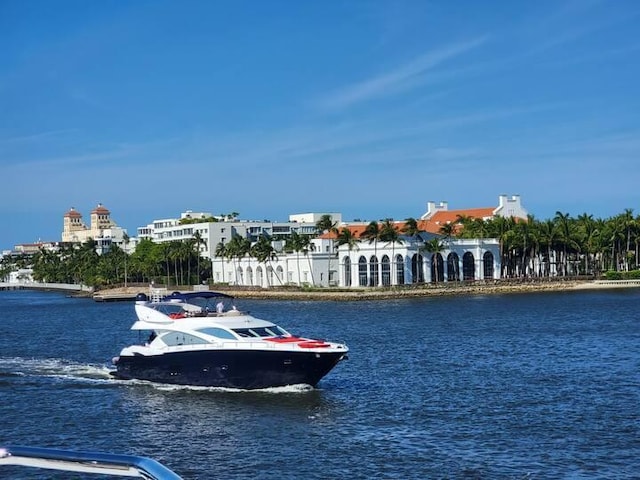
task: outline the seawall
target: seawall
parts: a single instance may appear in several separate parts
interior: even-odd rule
[[[295,300],[311,301],[316,300],[352,301],[409,298],[452,295],[485,295],[519,293],[527,293],[597,289],[640,288],[640,281],[566,280],[553,280],[476,282],[472,283],[421,284],[398,287],[379,288],[335,289],[309,289],[293,287],[262,289],[255,287],[245,287],[213,286],[210,290],[219,291],[238,298]],[[148,293],[148,288],[138,286],[101,290],[93,294],[94,301],[113,301],[134,300],[138,293]],[[177,288],[168,290],[190,291],[189,288]]]

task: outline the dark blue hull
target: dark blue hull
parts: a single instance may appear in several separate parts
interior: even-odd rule
[[[222,387],[242,389],[258,389],[298,384],[306,384],[314,386],[345,356],[345,352],[283,352],[247,350],[210,350],[206,351],[178,352],[152,356],[120,356],[116,363],[117,370],[113,376],[122,379],[137,379],[160,383],[212,387]]]

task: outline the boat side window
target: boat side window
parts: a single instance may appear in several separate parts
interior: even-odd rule
[[[168,332],[161,337],[161,339],[167,346],[188,345],[200,344],[204,344],[211,343],[206,340],[197,336],[185,333],[177,332]]]
[[[232,333],[225,330],[221,328],[211,327],[197,329],[198,332],[201,332],[218,338],[236,340],[236,337]]]

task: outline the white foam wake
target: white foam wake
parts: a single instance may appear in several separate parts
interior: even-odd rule
[[[272,387],[261,389],[241,389],[222,387],[214,387],[196,386],[182,385],[164,384],[135,380],[126,380],[129,382],[148,385],[158,390],[165,391],[193,391],[216,392],[247,393],[268,393],[272,394],[293,393],[303,393],[313,391],[313,387],[307,384],[302,384],[290,385],[279,387]]]
[[[87,364],[56,358],[33,358],[11,357],[0,357],[0,372],[20,376],[42,376],[71,378],[91,380],[102,380],[109,379],[111,370],[107,365],[95,364]]]

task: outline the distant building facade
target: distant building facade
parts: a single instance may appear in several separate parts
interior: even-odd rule
[[[496,239],[462,239],[446,238],[438,233],[444,224],[456,222],[460,216],[488,219],[498,216],[527,219],[527,212],[522,206],[519,195],[499,195],[498,206],[450,211],[447,202],[427,202],[427,210],[417,222],[420,234],[412,236],[400,234],[398,242],[388,243],[359,240],[355,246],[337,245],[335,232],[325,232],[318,236],[316,223],[328,214],[337,228],[349,228],[357,240],[366,226],[364,222],[343,222],[340,212],[290,214],[288,222],[238,220],[230,215],[214,216],[207,212],[185,211],[177,218],[159,219],[137,229],[137,237],[129,239],[125,231],[112,220],[110,211],[101,204],[91,211],[89,225],[84,224],[82,214],[73,208],[64,214],[62,243],[82,243],[90,238],[96,241],[98,253],[104,253],[115,243],[131,254],[142,239],[149,239],[156,243],[183,241],[199,238],[198,248],[202,257],[210,259],[212,267],[212,283],[267,287],[289,285],[337,286],[346,288],[377,287],[422,283],[498,279],[501,271],[499,243]],[[255,243],[262,236],[269,236],[276,255],[263,263],[249,256],[239,259],[215,257],[216,245],[228,243],[236,234]],[[308,248],[300,252],[284,252],[285,241],[293,232],[312,237]],[[16,253],[36,253],[43,244],[25,244],[16,246]],[[425,243],[434,238],[441,239],[442,247],[438,252],[425,251]],[[395,222],[397,230],[401,233],[404,222]],[[57,243],[46,246],[57,250]]]
[[[456,222],[460,216],[487,220],[497,217],[510,217],[526,219],[528,214],[522,206],[519,195],[500,195],[496,207],[449,210],[447,202],[427,202],[427,212],[416,222],[421,233],[414,236],[400,235],[396,243],[372,242],[365,240],[358,240],[356,245],[350,248],[346,245],[337,246],[335,233],[329,232],[312,239],[310,247],[305,252],[287,253],[279,252],[275,258],[261,263],[250,257],[232,260],[212,257],[213,282],[267,288],[272,286],[289,285],[339,286],[345,288],[380,287],[425,283],[492,280],[500,278],[501,272],[500,245],[498,239],[464,239],[446,238],[438,233],[444,224]],[[360,222],[341,222],[341,214],[333,213],[332,217],[339,227],[351,229],[354,238],[359,239],[367,224]],[[315,224],[324,214],[290,215],[290,219],[309,221]],[[425,243],[434,238],[440,239],[441,251],[431,252],[425,250]],[[396,229],[401,232],[405,222],[395,222]]]
[[[313,235],[317,233],[316,223],[324,214],[299,214],[291,215],[288,222],[254,221],[229,219],[228,217],[214,216],[206,212],[196,212],[188,211],[182,213],[179,218],[158,219],[143,227],[137,228],[138,240],[149,239],[156,243],[161,243],[175,241],[185,241],[199,236],[202,241],[199,247],[200,255],[209,259],[213,259],[217,244],[226,244],[236,235],[246,238],[255,243],[261,236],[266,235],[280,245],[294,232],[303,235]],[[337,215],[341,218],[340,214],[328,214]]]
[[[379,242],[377,245],[366,240],[361,240],[351,249],[346,245],[337,246],[334,238],[319,237],[311,240],[311,247],[306,252],[280,253],[266,262],[259,262],[254,258],[233,259],[214,257],[212,261],[213,282],[245,286],[269,287],[289,285],[334,286],[349,288],[394,286],[407,284],[498,279],[501,271],[499,244],[497,239],[454,239],[442,242],[443,248],[441,252],[431,253],[425,250],[425,241],[435,237],[443,238],[435,234],[424,233],[413,237],[401,235],[395,244]]]
[[[99,254],[106,253],[110,248],[112,244],[116,244],[126,249],[125,240],[127,234],[126,230],[120,227],[112,220],[110,211],[101,204],[99,204],[90,212],[90,222],[89,227],[83,222],[83,215],[72,207],[71,209],[64,214],[63,223],[62,242],[69,243],[81,243],[85,242],[89,239],[93,239],[96,243],[96,249]]]

